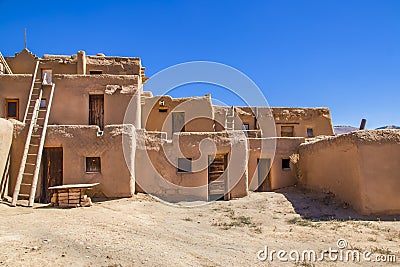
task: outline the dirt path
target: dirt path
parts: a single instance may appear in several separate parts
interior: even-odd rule
[[[318,251],[331,247],[337,249],[337,239],[342,238],[348,242],[348,247],[359,251],[370,250],[375,254],[395,255],[399,266],[400,223],[393,218],[369,218],[361,217],[335,200],[333,196],[306,192],[293,187],[280,192],[251,193],[248,197],[227,202],[222,201],[195,208],[178,208],[155,201],[148,196],[139,194],[130,199],[122,199],[96,203],[91,208],[57,209],[37,206],[33,209],[20,207],[14,208],[0,203],[0,265],[5,266],[193,266],[386,266],[397,266],[392,263],[361,263],[357,265],[326,261],[309,263],[278,262],[276,258],[272,263],[268,261],[260,262],[257,257],[257,252],[265,248],[277,250],[297,250],[312,249]]]

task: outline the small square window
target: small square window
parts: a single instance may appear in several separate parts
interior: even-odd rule
[[[290,159],[282,159],[282,169],[290,169]]]
[[[101,162],[100,157],[86,157],[86,172],[89,173],[100,173],[101,171]]]
[[[281,126],[281,137],[294,137],[294,126]]]
[[[46,99],[42,99],[40,103],[40,109],[46,109],[47,105],[47,103]]]
[[[192,158],[178,158],[178,172],[183,172],[181,173],[190,172],[192,171]]]
[[[249,130],[249,124],[247,123],[245,123],[242,125],[242,129],[245,130]]]
[[[310,137],[314,137],[313,128],[307,128],[307,136]]]

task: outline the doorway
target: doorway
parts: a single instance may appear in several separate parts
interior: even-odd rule
[[[54,186],[63,185],[63,147],[55,147],[53,148],[44,148],[42,158],[42,177],[40,197],[40,203],[51,203],[51,191],[47,188]]]
[[[52,85],[52,69],[42,69],[42,85],[46,86],[47,85]]]
[[[172,134],[178,132],[184,132],[185,130],[185,113],[183,112],[172,112]]]
[[[226,193],[227,189],[227,170],[226,172],[227,164],[227,154],[218,154],[214,157],[209,155],[208,178],[208,201],[223,200],[229,200],[229,193]]]
[[[100,127],[100,130],[103,130],[104,126],[104,95],[89,95],[89,125],[96,125]]]
[[[271,174],[270,176],[271,159],[267,158],[262,158],[258,159],[257,167],[258,179],[258,187],[256,191],[259,192],[271,191]]]

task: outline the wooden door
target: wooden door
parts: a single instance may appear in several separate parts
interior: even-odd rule
[[[179,132],[184,132],[185,130],[185,113],[183,112],[172,112],[172,133]]]
[[[63,150],[62,146],[57,148],[44,148],[42,156],[42,179],[41,186],[40,203],[49,203],[51,200],[51,191],[47,189],[52,186],[57,186],[63,184]]]
[[[99,126],[102,131],[104,127],[104,95],[89,95],[89,125],[95,125]]]
[[[227,189],[226,186],[226,180],[227,173],[226,175],[227,159],[227,154],[217,154],[214,158],[211,156],[209,157],[208,176],[208,200],[211,201],[225,199],[227,198],[228,194],[226,194]]]
[[[271,163],[271,159],[263,158],[259,158],[257,167],[258,173],[258,182],[259,188],[255,191],[261,192],[270,191],[271,189],[270,169]]]

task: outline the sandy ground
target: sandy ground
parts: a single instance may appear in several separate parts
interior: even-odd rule
[[[5,204],[0,204],[0,266],[212,266],[400,266],[400,224],[395,217],[382,218],[358,216],[354,211],[334,199],[331,195],[309,192],[293,187],[277,192],[252,193],[246,198],[228,201],[221,201],[195,208],[179,208],[156,201],[147,195],[139,194],[129,199],[122,199],[98,202],[89,208],[57,209],[37,205],[34,209],[22,207],[13,208]],[[348,242],[348,247],[358,251],[371,250],[371,260],[377,255],[396,255],[397,263],[360,262],[359,264],[330,261],[327,255],[325,262],[279,262],[275,256],[273,261],[260,261],[257,257],[257,252],[267,246],[269,250],[298,250],[313,249],[319,253],[330,248],[337,249],[337,241],[340,237]]]

